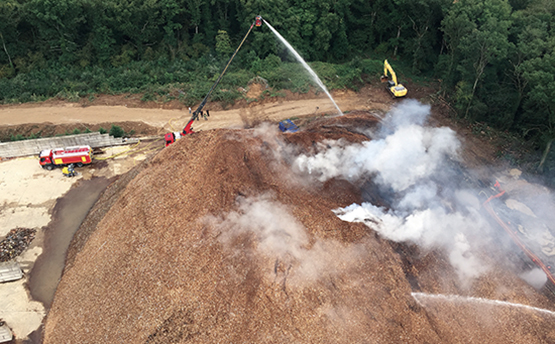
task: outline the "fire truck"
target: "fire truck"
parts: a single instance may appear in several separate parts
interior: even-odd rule
[[[39,164],[44,168],[50,170],[56,167],[65,165],[74,164],[80,167],[86,164],[90,164],[92,161],[93,149],[89,146],[76,146],[72,147],[51,149],[41,151],[39,155]]]

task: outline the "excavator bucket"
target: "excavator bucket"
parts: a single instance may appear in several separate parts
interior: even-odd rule
[[[262,18],[260,15],[256,17],[255,20],[255,26],[260,27],[262,24]]]
[[[382,83],[383,83],[387,82],[389,78],[387,78],[389,77],[385,75],[381,75],[380,79]]]

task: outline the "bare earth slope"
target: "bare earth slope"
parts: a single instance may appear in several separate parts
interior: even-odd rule
[[[320,121],[295,134],[270,136],[255,130],[215,130],[193,134],[159,153],[127,186],[93,231],[86,233],[89,238],[78,253],[74,253],[59,286],[45,326],[44,343],[414,343],[505,343],[511,340],[520,343],[541,343],[555,340],[555,326],[552,318],[547,315],[508,308],[489,308],[485,314],[471,305],[446,304],[433,300],[415,302],[401,257],[390,244],[362,225],[340,221],[330,210],[361,201],[359,189],[345,181],[333,180],[323,184],[305,181],[291,174],[288,163],[289,149],[307,151],[327,138],[358,142],[366,139],[355,128],[375,126],[374,117],[360,114]],[[514,277],[503,272],[495,272],[490,279],[478,282],[487,298],[487,286],[506,285],[519,292],[518,302],[540,303],[546,300]],[[451,287],[436,285],[438,268],[447,265],[440,261],[412,269],[417,277],[420,269],[433,276],[420,282],[429,292],[453,291]]]

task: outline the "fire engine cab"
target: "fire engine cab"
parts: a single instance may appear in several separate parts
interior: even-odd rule
[[[43,168],[51,170],[55,167],[71,164],[74,164],[80,167],[86,164],[90,164],[92,161],[93,149],[89,146],[77,146],[73,147],[50,149],[41,151],[39,155],[39,163]]]
[[[165,147],[167,147],[182,137],[181,133],[177,132],[171,132],[166,134],[165,135]]]
[[[194,120],[193,118],[189,120],[182,133],[176,132],[171,132],[166,134],[165,137],[165,146],[167,147],[179,139],[185,136],[186,135],[194,133],[192,126]]]

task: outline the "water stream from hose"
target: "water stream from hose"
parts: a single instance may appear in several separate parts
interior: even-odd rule
[[[521,304],[518,304],[504,301],[487,299],[472,297],[467,297],[455,295],[428,294],[425,293],[411,293],[414,299],[423,307],[422,299],[437,299],[445,301],[454,302],[470,302],[490,305],[510,307],[520,308],[529,310],[553,316],[555,316],[555,312],[544,309]]]
[[[264,22],[289,50],[301,64],[305,67],[319,87],[322,89],[332,102],[337,109],[340,115],[344,115],[340,109],[323,83],[314,71],[310,67],[305,61],[298,53],[289,43],[289,42],[282,37],[265,19]]]

